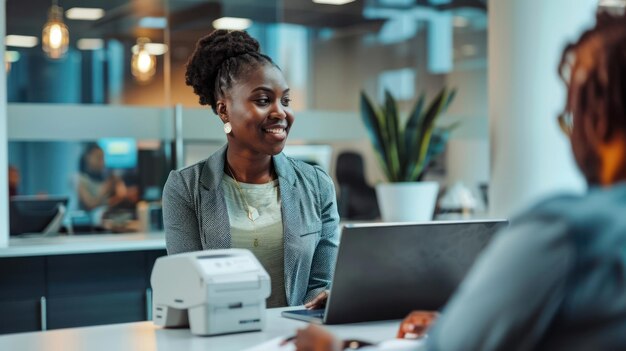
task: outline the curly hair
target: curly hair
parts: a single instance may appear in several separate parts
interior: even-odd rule
[[[198,41],[194,52],[188,62],[185,76],[187,85],[193,87],[195,94],[199,96],[199,104],[204,105],[210,105],[216,114],[216,102],[220,97],[224,97],[226,93],[231,87],[233,82],[243,77],[253,69],[261,65],[268,64],[278,67],[268,56],[260,53],[258,41],[250,36],[246,31],[216,30]]]
[[[578,163],[588,182],[593,184],[599,182],[600,158],[595,148],[589,147],[599,141],[604,142],[610,141],[617,132],[626,133],[626,15],[622,14],[618,15],[605,12],[598,12],[596,25],[582,34],[579,40],[566,46],[563,52],[559,66],[559,73],[567,85],[566,111],[570,112],[573,118],[572,145]]]

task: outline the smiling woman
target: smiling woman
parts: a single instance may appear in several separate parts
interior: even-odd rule
[[[295,119],[290,105],[289,88],[281,71],[271,58],[259,52],[259,43],[243,31],[216,30],[198,41],[194,52],[187,65],[186,83],[192,86],[202,105],[209,105],[222,121],[228,142],[225,146],[205,160],[180,170],[172,171],[164,188],[163,203],[167,248],[169,254],[192,251],[235,247],[249,249],[254,253],[271,276],[272,293],[268,301],[268,307],[302,304],[308,302],[310,307],[320,306],[324,303],[331,279],[337,248],[339,219],[332,180],[322,169],[287,157],[282,152],[291,127]]]

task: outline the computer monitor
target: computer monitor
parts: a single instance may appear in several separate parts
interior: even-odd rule
[[[102,138],[98,140],[98,145],[102,148],[104,155],[105,167],[108,169],[131,169],[137,167],[138,160],[136,139],[130,138]]]
[[[68,201],[68,197],[60,196],[14,196],[10,198],[10,235],[19,235],[29,233],[54,234],[59,232],[66,210]]]

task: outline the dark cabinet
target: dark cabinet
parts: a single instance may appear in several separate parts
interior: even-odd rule
[[[0,318],[0,333],[27,332],[42,329],[41,318],[42,311],[41,306],[41,298],[46,295],[45,272],[45,257],[19,257],[17,258],[7,258],[0,260],[0,308],[3,318]]]
[[[150,314],[150,276],[154,262],[158,257],[166,255],[166,250],[150,250],[148,251],[134,251],[10,258],[0,258],[0,310],[3,314],[0,324],[0,334],[7,333],[140,321],[148,319]]]
[[[40,297],[45,296],[46,291],[45,276],[45,257],[19,257],[17,258],[6,258],[0,259],[0,301],[15,299],[18,300],[33,298],[39,300]]]
[[[132,322],[146,320],[145,291],[122,291],[120,292],[112,292],[100,294],[91,294],[60,297],[52,297],[47,300],[47,324],[49,329],[66,328],[84,326]]]
[[[117,252],[115,253],[85,254],[50,256],[47,261],[48,296],[52,297],[82,294],[100,294],[108,292],[136,290],[146,290],[146,275],[149,270],[146,266],[145,252]]]
[[[2,314],[2,318],[0,318],[0,334],[9,333],[26,332],[40,330],[42,329],[41,320],[41,308],[40,299],[5,300],[0,300],[0,310]]]

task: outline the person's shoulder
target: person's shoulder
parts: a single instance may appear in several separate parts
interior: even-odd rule
[[[575,225],[574,218],[582,199],[581,195],[569,194],[557,194],[540,200],[531,205],[524,210],[512,216],[508,228],[502,232],[507,235],[499,235],[507,237],[518,237],[524,240],[532,239],[535,240],[543,240],[548,237],[559,237],[568,236],[570,232],[570,228]]]
[[[620,240],[619,237],[626,237],[626,216],[622,215],[626,212],[626,184],[607,188],[592,188],[584,194],[573,194],[553,196],[538,203],[527,211],[514,219],[513,223],[537,222],[542,223],[563,223],[567,228],[567,235],[574,238],[576,242],[583,243],[593,240],[601,240],[610,241],[607,237],[598,235],[600,233],[610,235],[616,235],[616,240]]]
[[[293,158],[283,153],[282,155],[294,169],[295,170],[300,172],[309,173],[313,173],[314,171],[314,165],[310,164],[299,159]]]
[[[592,188],[584,194],[576,194],[572,193],[556,195],[543,199],[532,206],[519,217],[530,216],[551,216],[571,218],[573,220],[586,220],[589,218],[611,216],[611,212],[617,212],[624,213],[626,210],[626,185],[622,185],[606,188]],[[613,210],[618,208],[618,212]]]
[[[76,180],[80,182],[85,182],[89,181],[89,179],[88,175],[82,172],[80,172],[76,174]]]
[[[184,187],[190,191],[196,188],[196,184],[198,184],[203,169],[206,165],[207,159],[203,160],[187,166],[183,168],[171,171],[167,180],[165,188],[172,187]]]
[[[285,157],[291,165],[296,173],[312,181],[329,182],[333,183],[331,178],[323,168],[318,165],[314,165],[285,155]]]
[[[184,167],[180,169],[172,171],[173,172],[180,174],[183,178],[189,178],[200,174],[205,166],[208,160],[208,158],[207,158],[190,165]]]
[[[570,193],[566,193],[549,196],[536,202],[520,214],[516,218],[534,217],[538,216],[543,217],[555,216],[556,217],[567,216],[570,212],[574,211],[581,206],[581,203],[584,203],[584,196]]]

